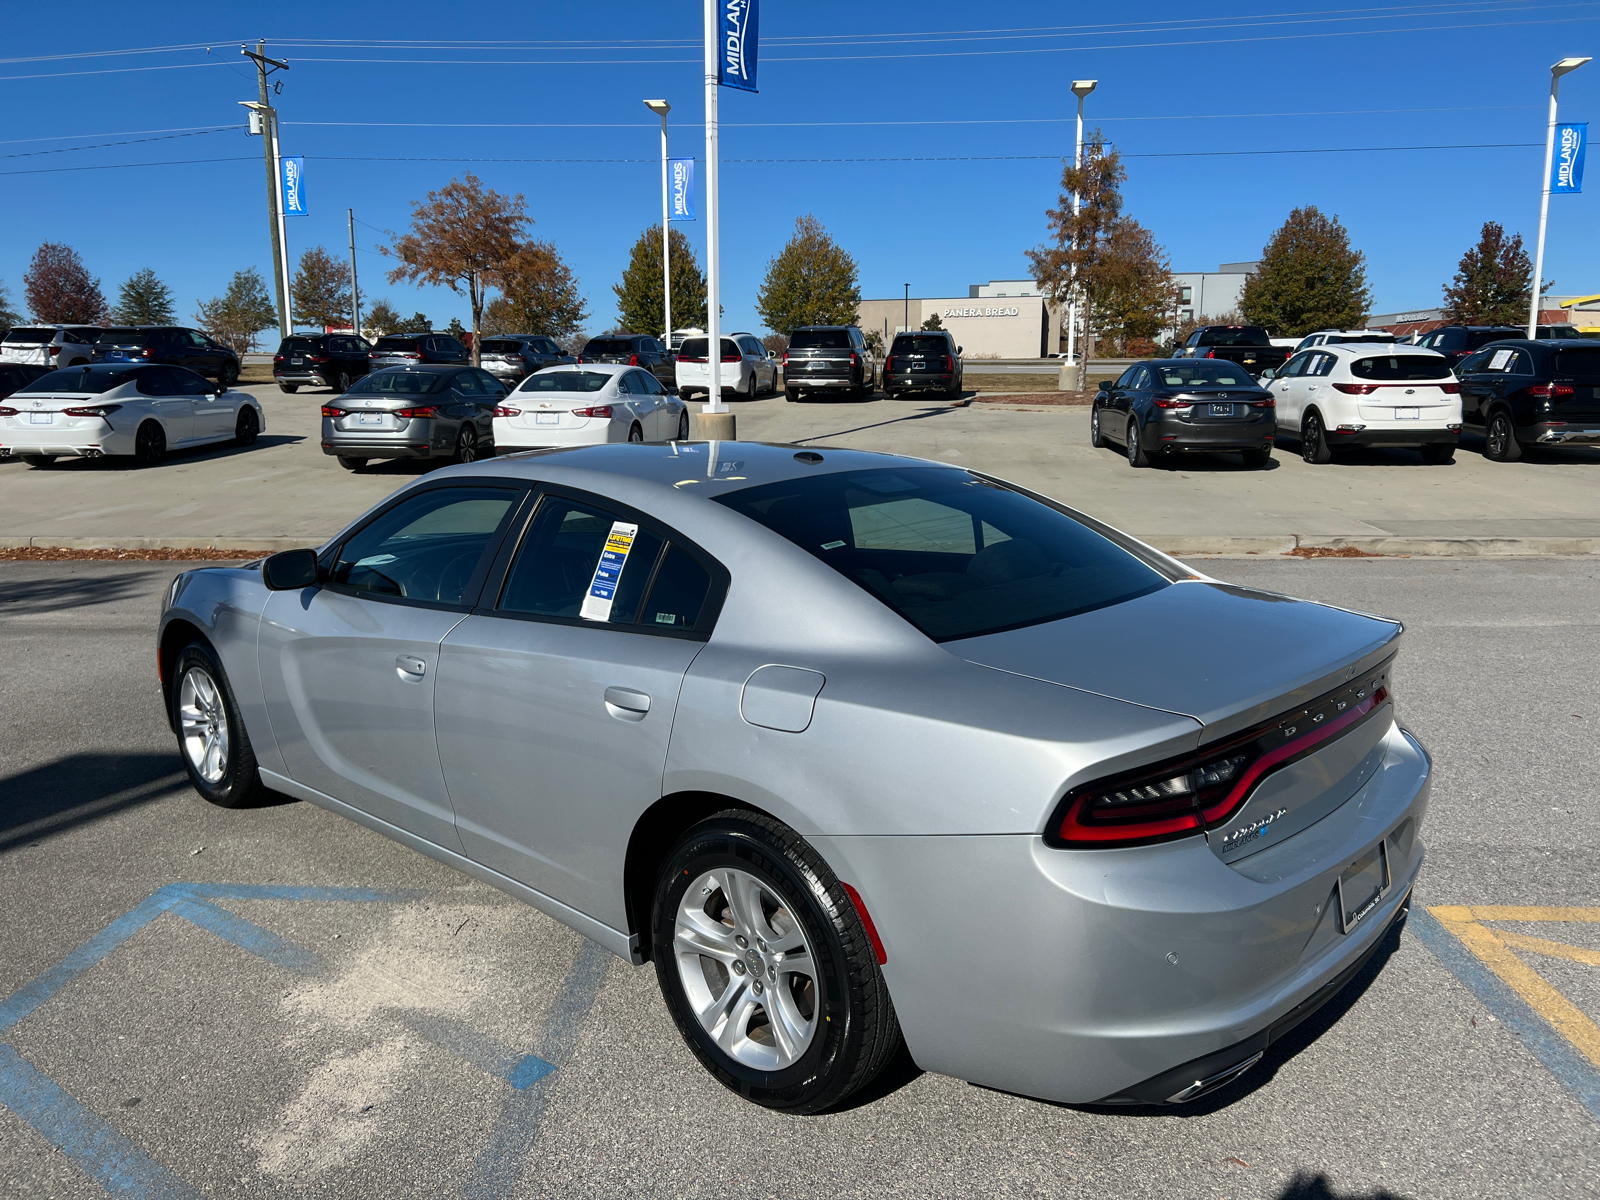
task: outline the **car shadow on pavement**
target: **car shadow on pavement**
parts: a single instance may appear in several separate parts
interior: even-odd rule
[[[141,592],[148,584],[148,573],[164,573],[168,564],[156,564],[145,570],[138,569],[113,575],[102,573],[17,581],[0,580],[0,618],[59,612],[63,610],[119,601]]]
[[[1405,1200],[1400,1194],[1383,1189],[1367,1192],[1344,1192],[1335,1190],[1327,1176],[1320,1172],[1313,1175],[1297,1172],[1282,1192],[1274,1200]]]
[[[954,412],[959,410],[946,406],[925,409],[874,423],[846,429],[832,431],[801,439],[796,439],[790,444],[803,445],[832,437],[838,437],[908,421],[920,420]]]
[[[1213,453],[1185,453],[1155,464],[1171,473],[1185,472],[1214,474],[1227,473],[1262,473],[1280,469],[1282,464],[1277,456],[1271,457],[1262,467],[1247,467],[1236,453],[1217,452]]]

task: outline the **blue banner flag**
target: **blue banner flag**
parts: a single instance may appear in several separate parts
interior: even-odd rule
[[[282,174],[283,208],[284,215],[307,215],[303,184],[304,160],[303,156],[281,158]]]
[[[753,92],[757,90],[758,0],[718,0],[721,11],[719,27],[720,55],[717,80],[720,85]]]
[[[669,159],[669,174],[670,220],[695,221],[694,200],[695,161],[691,158]]]
[[[1587,123],[1557,124],[1550,184],[1551,193],[1580,194],[1581,188],[1587,136]]]

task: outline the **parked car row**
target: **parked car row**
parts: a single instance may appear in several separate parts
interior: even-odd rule
[[[103,327],[57,324],[12,327],[0,342],[0,362],[61,368],[94,364],[156,364],[186,368],[231,388],[241,374],[238,354],[200,330],[170,326],[129,326]]]
[[[1464,427],[1484,434],[1484,455],[1492,461],[1515,461],[1527,445],[1600,444],[1600,343],[1583,339],[1503,339],[1488,343],[1452,365],[1446,354],[1425,346],[1328,337],[1293,354],[1279,371],[1269,368],[1257,380],[1243,364],[1194,356],[1145,361],[1130,365],[1116,381],[1102,380],[1090,414],[1090,441],[1096,447],[1119,443],[1133,467],[1175,463],[1182,453],[1238,451],[1248,467],[1266,467],[1279,440],[1293,440],[1306,463],[1327,464],[1345,447],[1416,448],[1427,465],[1451,462]]]

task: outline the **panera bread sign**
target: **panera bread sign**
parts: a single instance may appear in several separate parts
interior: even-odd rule
[[[943,309],[942,317],[946,318],[957,317],[1012,317],[1020,315],[1020,310],[1016,307],[986,307],[980,308],[972,307],[952,308]]]

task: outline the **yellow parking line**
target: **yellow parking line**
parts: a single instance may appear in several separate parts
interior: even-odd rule
[[[1561,958],[1596,966],[1600,966],[1600,951],[1590,950],[1561,943],[1505,931],[1498,931],[1498,936],[1506,945],[1547,956]]]
[[[1498,933],[1479,923],[1484,920],[1515,921],[1600,921],[1600,909],[1489,906],[1438,906],[1427,910],[1468,949],[1595,1065],[1600,1068],[1600,1027],[1515,955]],[[1582,914],[1562,916],[1553,914]]]

